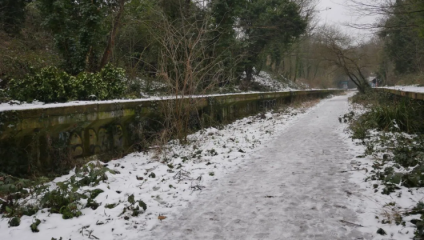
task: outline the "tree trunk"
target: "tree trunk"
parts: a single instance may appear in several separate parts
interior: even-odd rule
[[[120,0],[119,5],[119,9],[117,14],[113,22],[112,30],[111,30],[107,45],[103,54],[103,56],[100,63],[99,70],[101,70],[108,62],[111,55],[112,50],[115,43],[116,32],[118,31],[118,27],[120,22],[120,19],[122,15],[124,9],[124,5],[126,0]]]
[[[246,65],[245,69],[246,75],[246,81],[250,82],[253,78],[253,66],[250,65]]]
[[[257,64],[255,71],[256,69],[255,74],[256,75],[258,76],[260,73],[263,67],[263,60],[262,62],[261,60],[259,64]]]

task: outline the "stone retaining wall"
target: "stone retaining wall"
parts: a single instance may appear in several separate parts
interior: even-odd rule
[[[12,111],[0,112],[0,172],[4,172],[19,176],[26,176],[64,173],[77,164],[81,164],[93,158],[108,160],[121,157],[130,152],[137,150],[143,150],[158,132],[162,131],[165,109],[172,109],[176,100],[169,99],[167,100],[156,100],[108,103],[97,103],[78,106]],[[237,119],[269,109],[291,103],[292,101],[326,97],[327,95],[342,92],[337,90],[315,90],[311,91],[278,92],[197,97],[182,100],[196,108],[190,119],[190,125],[193,130],[203,127],[228,123]]]
[[[388,93],[399,96],[411,98],[411,99],[424,100],[424,93],[415,92],[405,91],[395,89],[381,88],[374,88],[375,91]]]

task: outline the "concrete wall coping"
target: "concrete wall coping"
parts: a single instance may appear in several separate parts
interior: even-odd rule
[[[404,90],[385,88],[375,88],[373,89],[380,92],[384,92],[393,94],[399,96],[411,98],[411,99],[424,100],[424,93],[420,92],[404,91]]]
[[[140,103],[140,104],[152,102],[175,100],[177,96],[155,96],[150,98],[130,99],[122,99],[99,101],[77,101],[62,103],[34,104],[12,104],[14,105],[6,104],[0,104],[0,112],[25,111],[38,111],[42,109],[46,109],[57,108],[79,107],[83,108],[89,106],[109,105],[124,104],[122,105],[129,104]],[[298,94],[304,92],[316,92],[329,91],[333,91],[336,89],[316,89],[312,90],[294,90],[286,91],[264,92],[252,92],[240,93],[218,94],[202,95],[184,96],[184,99],[190,99],[215,98],[231,98],[238,97],[257,96],[270,95],[274,96],[286,93]]]

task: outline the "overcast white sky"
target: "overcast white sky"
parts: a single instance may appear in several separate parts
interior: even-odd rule
[[[372,31],[366,30],[359,30],[355,29],[345,26],[346,24],[351,23],[366,23],[371,24],[375,22],[378,16],[360,16],[349,8],[348,3],[349,0],[317,0],[317,5],[316,9],[318,13],[320,23],[325,24],[331,24],[340,26],[341,29],[347,33],[357,38],[364,38],[368,39],[371,37]],[[370,0],[364,0],[364,2],[368,1],[372,3],[376,1]]]

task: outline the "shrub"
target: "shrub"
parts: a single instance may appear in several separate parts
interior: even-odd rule
[[[40,69],[40,71],[30,75],[30,74],[20,80],[12,79],[9,84],[11,97],[16,100],[32,102],[33,100],[37,100],[45,102],[62,102],[68,100],[67,85],[71,78],[68,74],[60,70],[55,67],[48,67]]]
[[[371,109],[369,116],[375,123],[376,127],[382,130],[397,129],[403,131],[410,132],[416,128],[416,120],[414,119],[417,115],[414,107],[412,104],[408,104],[405,100],[393,105],[385,105],[377,106]]]
[[[70,86],[72,94],[76,99],[81,100],[88,100],[93,99],[104,100],[109,99],[118,98],[122,97],[125,90],[125,86],[123,82],[125,78],[125,73],[123,69],[119,68],[113,68],[113,65],[108,64],[99,72],[94,74],[85,72],[80,73],[77,77],[72,79]]]
[[[108,64],[101,70],[99,74],[101,78],[106,85],[107,91],[109,95],[108,98],[118,98],[122,97],[125,90],[124,79],[125,81],[125,71],[121,68],[115,68],[110,64]]]
[[[353,97],[352,101],[363,105],[369,108],[370,110],[361,116],[355,121],[353,122],[352,127],[355,137],[362,138],[366,136],[365,130],[370,129],[375,129],[387,131],[396,131],[394,132],[403,131],[409,133],[424,133],[424,124],[421,123],[424,116],[424,105],[422,101],[413,100],[382,93],[372,93],[370,94],[358,94]]]
[[[6,102],[10,100],[10,97],[9,97],[7,92],[3,89],[0,89],[0,103]]]
[[[95,99],[102,100],[118,98],[122,97],[125,91],[124,78],[125,80],[125,73],[123,69],[114,67],[108,63],[99,73],[94,73],[82,72],[76,76],[71,76],[64,72],[54,67],[48,67],[43,69],[20,80],[13,79],[9,84],[11,97],[16,100],[32,102],[34,100],[38,100],[44,102],[64,102],[70,100],[90,100]]]

